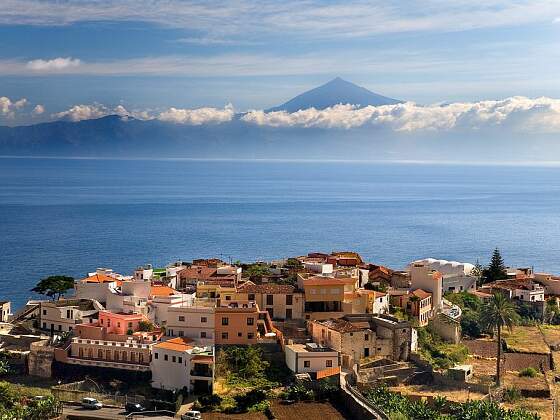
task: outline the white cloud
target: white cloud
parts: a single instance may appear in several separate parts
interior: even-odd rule
[[[10,119],[15,118],[16,111],[17,111],[23,108],[27,105],[28,101],[24,98],[14,101],[7,97],[3,96],[0,99],[0,115]]]
[[[111,110],[102,104],[95,103],[93,104],[86,104],[74,105],[68,110],[53,114],[53,117],[60,119],[67,119],[75,122],[90,119],[100,118],[112,114]]]
[[[280,2],[272,0],[264,1],[239,0],[231,3],[215,0],[201,1],[168,0],[161,2],[150,0],[67,0],[63,2],[55,0],[3,0],[0,12],[0,24],[63,25],[87,21],[142,21],[200,32],[200,38],[222,39],[231,35],[253,33],[256,40],[267,34],[279,34],[317,38],[329,38],[369,36],[374,34],[413,31],[454,31],[478,28],[518,25],[536,22],[550,22],[550,17],[560,15],[560,3],[556,0],[458,0],[454,1],[434,0],[412,0],[404,2],[399,0],[354,1],[288,0]]]
[[[35,115],[41,115],[45,112],[45,108],[43,105],[39,104],[37,104],[34,108],[32,112]]]
[[[48,60],[39,59],[33,60],[27,62],[26,67],[32,71],[37,72],[58,72],[78,67],[81,63],[80,59],[76,59],[69,57],[64,58],[62,57],[52,59]]]
[[[229,104],[222,109],[212,108],[208,107],[195,109],[179,109],[172,107],[158,115],[158,119],[163,121],[189,125],[197,125],[221,123],[231,121],[234,115],[233,105]]]
[[[246,122],[263,126],[280,127],[329,128],[347,129],[371,126],[386,127],[399,132],[412,132],[424,130],[435,131],[458,129],[475,130],[497,126],[507,126],[516,131],[560,132],[560,100],[542,97],[534,99],[523,97],[512,97],[503,100],[423,106],[410,102],[394,105],[358,107],[351,105],[338,105],[322,110],[312,108],[290,113],[282,111],[277,112],[251,111],[241,118]]]

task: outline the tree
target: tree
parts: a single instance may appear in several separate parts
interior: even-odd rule
[[[497,354],[496,377],[496,383],[499,387],[501,384],[501,353],[502,349],[501,336],[502,328],[505,327],[510,331],[512,330],[514,325],[519,321],[519,316],[516,311],[514,305],[507,299],[503,293],[498,292],[481,307],[480,320],[482,327],[488,331],[497,332]]]
[[[477,279],[477,285],[481,285],[484,273],[484,268],[477,258],[477,260],[473,269],[471,270],[470,275],[476,277]]]
[[[500,252],[497,247],[493,252],[490,264],[484,271],[483,275],[485,283],[508,278],[505,265],[502,257]]]
[[[288,258],[284,266],[287,269],[293,271],[299,270],[303,268],[303,264],[296,258]]]
[[[53,276],[50,276],[41,280],[31,291],[51,297],[53,300],[58,299],[70,289],[74,288],[74,278],[72,277],[61,275],[57,275]]]
[[[260,282],[262,279],[262,277],[270,274],[270,272],[267,266],[260,264],[252,264],[246,269],[245,274],[251,281],[255,281]]]
[[[154,326],[151,322],[147,321],[140,321],[138,324],[138,331],[145,332],[149,332],[154,331],[155,327]]]

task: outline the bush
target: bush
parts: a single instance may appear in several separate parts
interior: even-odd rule
[[[532,378],[536,377],[538,373],[537,370],[531,367],[529,367],[520,371],[519,374],[520,377],[528,377]]]
[[[505,389],[503,397],[504,401],[512,403],[517,401],[521,398],[521,394],[520,390],[512,386]]]

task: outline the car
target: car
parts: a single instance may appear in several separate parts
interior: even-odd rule
[[[192,410],[187,412],[181,416],[181,420],[198,420],[202,419],[201,413],[200,411]]]
[[[125,411],[128,413],[137,412],[141,412],[146,411],[146,408],[141,405],[142,404],[136,403],[130,403],[130,402],[125,404]]]
[[[99,409],[103,408],[103,404],[94,398],[88,397],[86,397],[82,399],[82,403],[81,404],[83,408],[90,409]]]

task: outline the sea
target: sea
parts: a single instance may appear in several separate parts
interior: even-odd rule
[[[430,257],[469,262],[487,263],[494,248],[499,247],[507,264],[560,274],[560,167],[521,165],[466,165],[452,164],[310,161],[146,160],[30,158],[0,158],[0,300],[10,300],[15,309],[36,296],[29,290],[43,277],[60,273],[80,278],[99,267],[109,267],[120,273],[130,273],[136,266],[149,263],[159,267],[174,261],[215,256],[226,261],[249,261],[278,259],[318,251],[355,250],[368,261],[399,269],[416,259]]]

